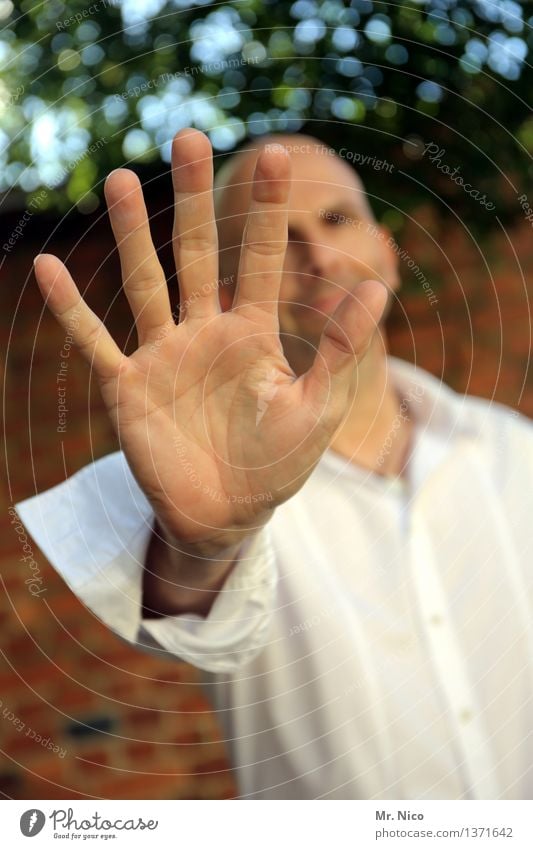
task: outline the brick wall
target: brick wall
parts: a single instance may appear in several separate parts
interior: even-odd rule
[[[1,562],[0,749],[0,792],[6,797],[21,799],[42,798],[226,798],[236,791],[216,722],[201,693],[195,669],[177,661],[164,661],[132,650],[101,625],[73,596],[39,552],[35,551],[47,589],[46,595],[35,599],[27,592],[19,542],[7,512],[8,505],[54,485],[90,461],[117,448],[98,393],[81,358],[72,353],[69,368],[67,433],[57,434],[56,376],[64,334],[43,308],[30,268],[32,257],[43,245],[43,234],[29,228],[2,268],[1,307],[2,356],[6,363],[6,490],[1,515],[3,547]],[[533,386],[525,381],[530,342],[530,317],[524,280],[533,268],[532,234],[528,223],[516,223],[509,233],[495,232],[478,246],[455,221],[440,219],[431,208],[420,208],[402,238],[404,290],[389,319],[390,351],[431,371],[459,390],[491,398],[533,415]],[[92,307],[103,317],[120,343],[130,333],[130,314],[120,290],[118,267],[107,223],[102,220],[85,239],[79,230],[62,225],[47,248],[64,257],[75,246],[68,264]],[[421,283],[409,267],[409,259],[416,261],[438,300],[432,306]],[[170,216],[162,215],[155,229],[161,243],[168,239]],[[162,250],[165,267],[171,269],[168,246]],[[15,219],[3,222],[8,232]],[[175,281],[170,283],[175,303]]]

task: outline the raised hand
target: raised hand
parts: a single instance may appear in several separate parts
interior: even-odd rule
[[[285,358],[279,336],[278,299],[286,245],[290,171],[290,155],[279,145],[264,147],[257,160],[232,309],[222,313],[218,296],[218,244],[214,212],[212,151],[207,137],[197,130],[183,130],[173,143],[173,179],[175,195],[174,251],[180,290],[180,322],[174,323],[165,279],[154,249],[140,183],[131,170],[113,171],[106,183],[106,199],[121,262],[124,289],[135,321],[139,347],[129,358],[122,353],[99,318],[86,305],[64,264],[49,254],[36,258],[36,278],[46,303],[61,325],[73,334],[75,344],[96,373],[106,407],[133,474],[149,500],[162,527],[177,540],[207,556],[266,523],[274,508],[298,491],[312,471],[344,416],[355,367],[366,351],[386,303],[387,291],[382,284],[369,280],[342,301],[325,328],[313,366],[298,378]],[[77,319],[75,332],[70,320],[75,310]]]

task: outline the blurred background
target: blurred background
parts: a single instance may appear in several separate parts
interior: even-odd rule
[[[172,191],[168,174],[170,142],[177,130],[192,125],[209,134],[218,168],[242,140],[275,131],[306,132],[333,146],[359,170],[376,213],[398,241],[403,286],[389,320],[390,352],[433,372],[457,390],[489,398],[533,416],[533,387],[529,374],[531,273],[533,266],[533,118],[528,103],[532,89],[533,3],[508,0],[407,0],[401,3],[328,0],[205,2],[118,0],[23,2],[0,1],[0,287],[5,440],[0,603],[0,794],[6,798],[229,798],[236,790],[216,720],[202,694],[195,670],[177,661],[164,661],[136,652],[103,627],[72,595],[37,549],[33,550],[47,592],[35,598],[28,591],[20,536],[7,509],[14,503],[58,483],[93,459],[118,449],[90,371],[72,349],[68,364],[66,428],[57,432],[57,377],[65,335],[44,310],[31,270],[34,254],[49,250],[65,259],[86,299],[127,351],[134,345],[129,309],[121,292],[119,266],[102,198],[102,184],[109,170],[125,164],[137,171],[145,187],[153,233],[177,305],[177,286],[171,260]]]

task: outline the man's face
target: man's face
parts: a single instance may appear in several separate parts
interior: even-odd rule
[[[394,292],[399,284],[394,253],[387,243],[388,236],[375,222],[362,185],[352,167],[329,152],[320,143],[303,136],[276,137],[291,153],[292,177],[288,221],[288,245],[284,264],[280,294],[279,318],[283,344],[290,362],[289,351],[296,352],[300,359],[312,359],[326,322],[342,299],[362,281],[370,278],[382,281]],[[250,193],[250,183],[257,151],[248,151],[237,155],[243,158],[231,180],[231,186],[225,189],[219,215],[219,227],[222,269],[228,276],[237,271],[239,251]],[[222,299],[223,308],[231,306],[231,293],[228,289]]]

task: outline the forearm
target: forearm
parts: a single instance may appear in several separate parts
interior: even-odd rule
[[[196,613],[206,617],[216,597],[237,562],[239,552],[246,541],[255,535],[256,531],[240,537],[237,541],[220,547],[217,552],[206,557],[185,549],[169,539],[168,535],[156,521],[148,548],[143,575],[143,618],[159,618],[163,616],[173,616],[185,613]]]

